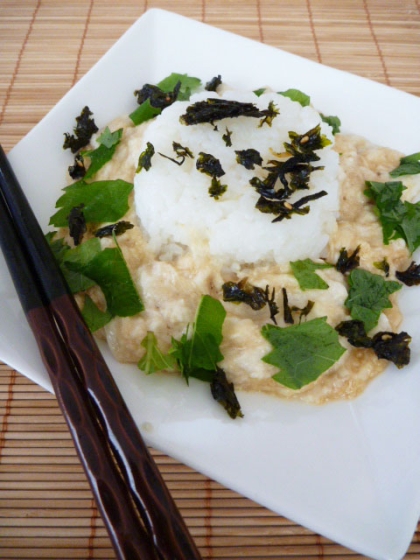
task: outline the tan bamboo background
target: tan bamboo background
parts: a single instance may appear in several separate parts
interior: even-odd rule
[[[106,51],[146,9],[156,7],[167,9],[317,61],[420,95],[420,0],[71,0],[0,0],[0,141],[6,151],[14,146]],[[9,367],[0,363],[0,559],[113,559],[114,555],[54,397]],[[356,560],[361,556],[249,501],[157,451],[152,451],[205,559],[246,559],[253,560],[291,558],[298,560],[317,558]],[[420,559],[420,525],[405,558]]]

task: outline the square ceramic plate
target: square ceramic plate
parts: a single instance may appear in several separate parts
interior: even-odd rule
[[[410,543],[420,512],[420,375],[418,371],[420,348],[420,292],[416,288],[405,291],[401,301],[406,318],[403,326],[413,337],[412,364],[401,371],[391,367],[370,385],[358,400],[316,407],[287,402],[255,394],[238,394],[246,417],[232,422],[220,407],[208,397],[208,388],[198,381],[189,387],[181,380],[142,375],[135,366],[118,365],[104,347],[104,354],[127,402],[148,443],[230,488],[299,523],[358,552],[377,559],[397,560],[403,556]],[[277,89],[298,88],[310,94],[313,103],[320,111],[341,117],[343,131],[361,134],[374,142],[396,148],[408,154],[419,150],[418,125],[413,116],[420,114],[420,99],[362,78],[335,70],[278,50],[164,11],[152,10],[141,17],[102,59],[10,153],[10,160],[45,231],[56,200],[65,183],[65,173],[72,156],[62,149],[63,132],[71,130],[83,105],[89,105],[99,126],[136,107],[133,92],[146,82],[157,82],[173,71],[198,76],[206,80],[220,73],[227,83],[250,90],[267,85]],[[45,388],[51,388],[3,261],[0,255],[0,358]]]

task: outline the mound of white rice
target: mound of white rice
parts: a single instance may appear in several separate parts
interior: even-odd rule
[[[253,93],[228,90],[221,94],[202,92],[195,95],[188,102],[178,102],[167,108],[145,130],[142,151],[149,141],[155,148],[151,169],[138,172],[135,179],[135,200],[136,210],[153,251],[158,255],[176,250],[177,246],[189,246],[199,243],[224,262],[253,263],[272,260],[283,263],[298,259],[319,257],[335,227],[339,203],[338,196],[338,156],[333,150],[334,137],[329,126],[322,122],[319,113],[310,107],[304,107],[277,93],[266,93],[258,97]],[[311,173],[310,190],[298,190],[289,201],[293,201],[322,190],[328,191],[328,195],[309,203],[310,211],[307,215],[295,215],[276,223],[271,223],[276,215],[262,213],[254,207],[260,196],[248,181],[256,176],[264,178],[267,173],[259,166],[249,170],[237,163],[235,150],[256,149],[262,157],[264,166],[284,150],[283,143],[290,142],[289,131],[303,134],[321,123],[321,131],[333,142],[317,152],[321,159],[313,164],[325,168]],[[273,120],[271,127],[266,124],[260,127],[260,118],[245,117],[222,119],[214,124],[182,125],[180,119],[189,105],[211,97],[221,97],[254,104],[262,110],[272,101],[280,112]],[[196,169],[196,158],[201,151],[219,159],[225,174],[220,179],[221,184],[228,186],[226,191],[218,200],[209,196],[210,177]],[[173,141],[190,149],[195,158],[187,157],[182,165],[178,165],[158,153],[174,158]],[[222,137],[226,130],[231,131],[232,146],[228,147]]]

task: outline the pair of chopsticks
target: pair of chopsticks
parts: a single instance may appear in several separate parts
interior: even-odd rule
[[[118,559],[125,560],[199,560],[201,557],[146,445],[90,332],[85,323],[71,294],[32,210],[3,150],[0,145],[0,244],[23,309],[36,340],[43,361],[51,379],[54,391],[68,426]]]

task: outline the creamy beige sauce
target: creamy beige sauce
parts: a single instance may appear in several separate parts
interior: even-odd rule
[[[119,242],[146,309],[136,317],[115,318],[101,331],[116,359],[122,362],[138,362],[144,352],[141,342],[148,330],[154,332],[162,349],[168,350],[172,337],[180,338],[189,322],[193,321],[200,298],[204,293],[222,299],[222,284],[227,281],[237,281],[246,276],[252,285],[275,287],[280,310],[277,316],[279,326],[285,326],[282,319],[281,289],[286,287],[290,304],[302,308],[310,300],[316,302],[307,319],[326,316],[333,327],[350,316],[343,304],[347,296],[346,278],[333,268],[317,272],[329,283],[329,289],[301,291],[288,266],[280,266],[272,263],[256,266],[248,265],[231,272],[209,257],[206,247],[198,241],[169,260],[164,254],[157,258],[150,251],[133,208],[125,218],[135,224],[134,228],[119,237]],[[256,312],[244,304],[224,303],[227,314],[223,330],[224,338],[221,349],[225,359],[221,365],[237,390],[268,392],[287,399],[296,399],[318,404],[338,399],[353,398],[362,392],[370,381],[387,367],[388,362],[378,359],[371,350],[352,348],[344,338],[339,341],[348,349],[337,363],[317,380],[298,391],[288,389],[271,379],[278,369],[260,360],[272,347],[260,334],[261,327],[270,321],[268,307]],[[360,244],[361,267],[378,274],[373,264],[386,258],[391,268],[390,279],[396,270],[405,268],[411,263],[405,242],[398,240],[385,247],[382,241],[382,230],[363,191],[366,180],[389,181],[388,171],[398,166],[400,154],[390,149],[376,147],[358,136],[336,135],[336,150],[340,155],[341,203],[337,231],[332,235],[324,256],[328,262],[335,263],[342,248],[352,251]],[[125,119],[112,123],[112,130],[124,125],[123,141],[118,147],[114,157],[97,175],[97,180],[118,177],[132,182],[136,167],[143,127],[133,127]],[[394,306],[381,314],[377,330],[398,330],[401,318],[394,293],[390,298]],[[102,306],[104,301],[96,288],[89,292]]]

